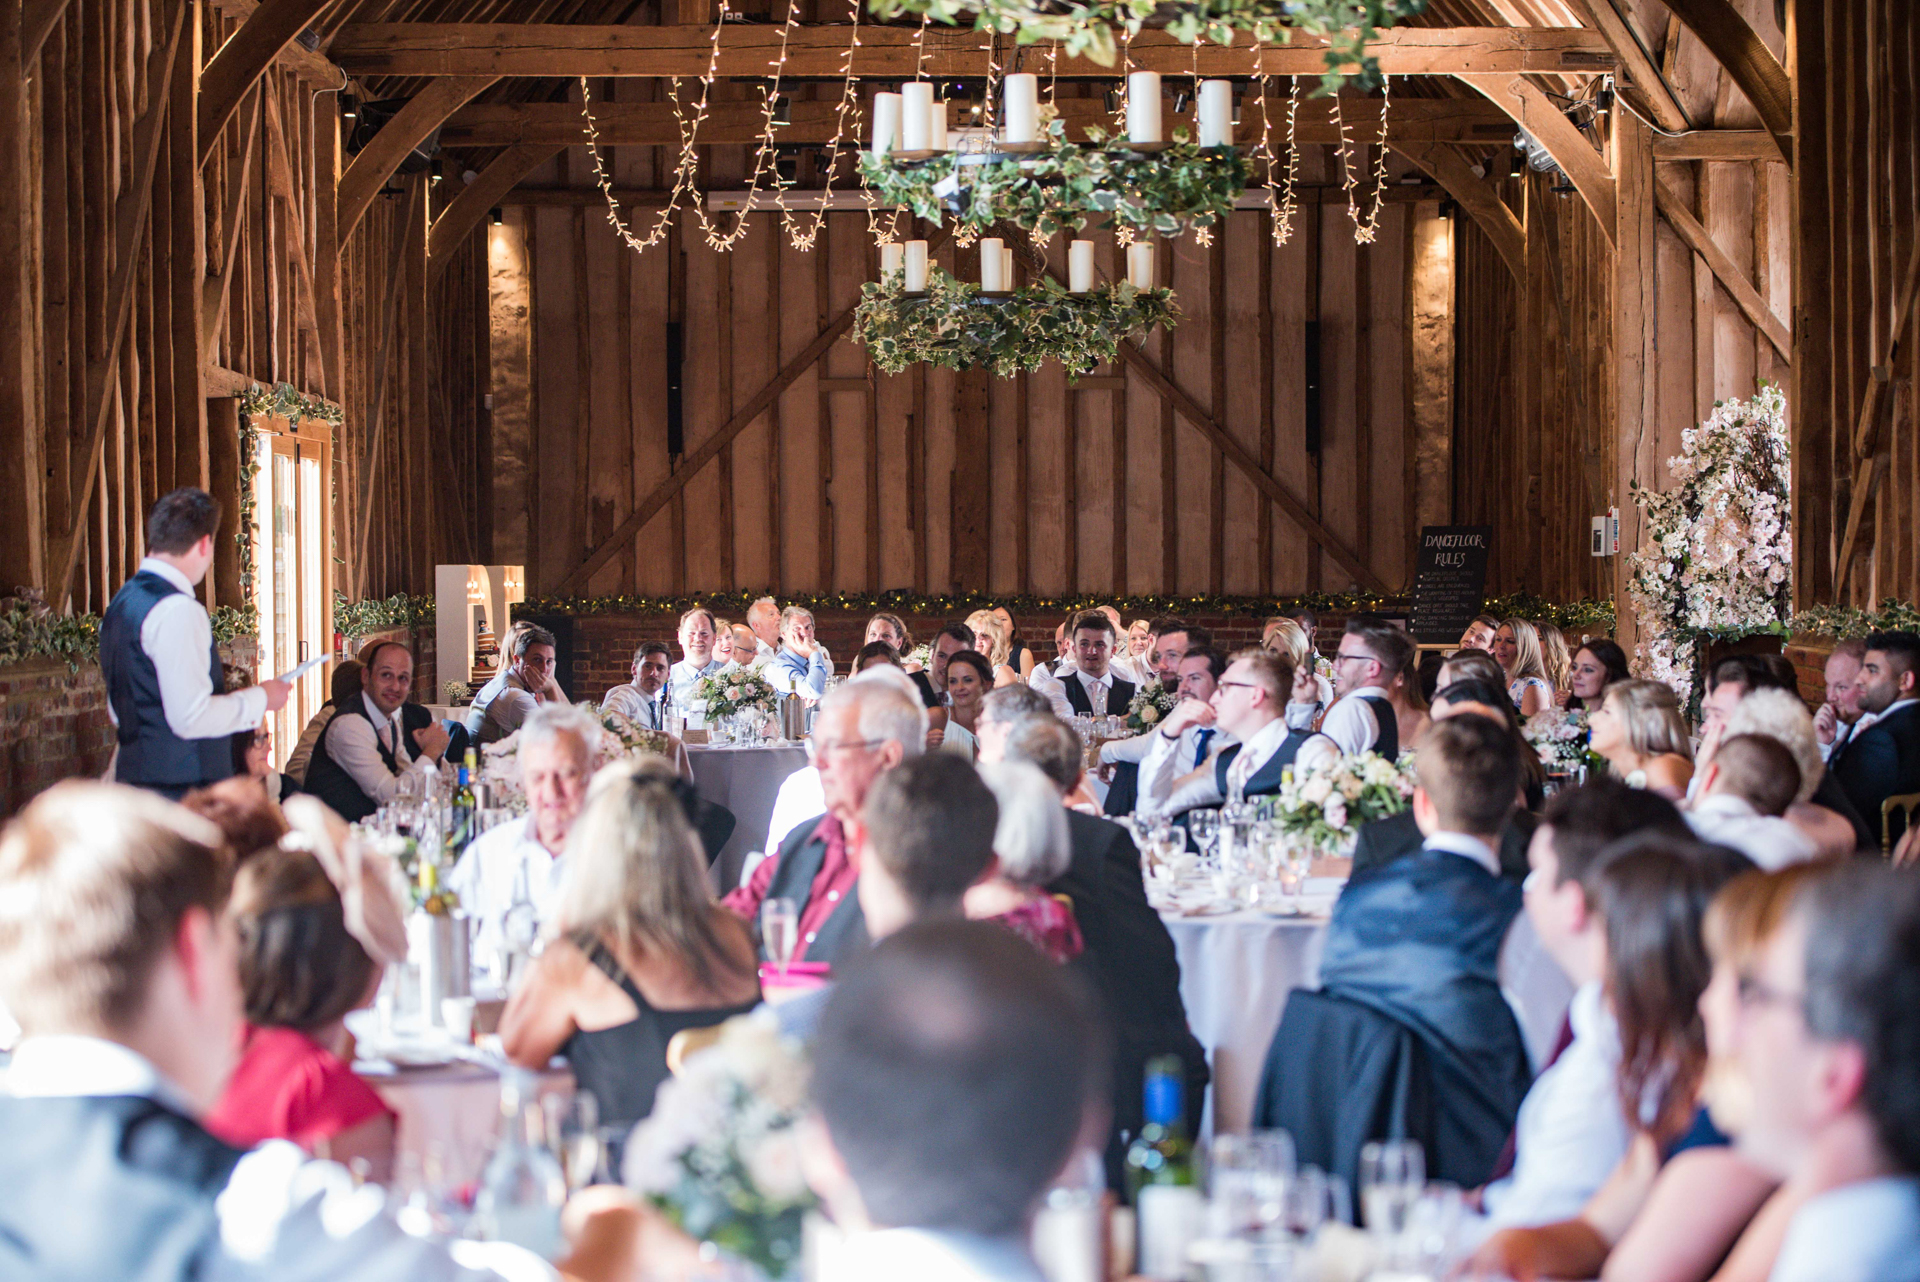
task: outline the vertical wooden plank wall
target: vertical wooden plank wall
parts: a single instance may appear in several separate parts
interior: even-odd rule
[[[1114,367],[1075,382],[1057,365],[1010,380],[924,369],[879,376],[852,338],[842,338],[684,488],[684,553],[677,549],[670,503],[590,579],[588,593],[661,593],[683,585],[804,592],[914,588],[1050,595],[1077,592],[1265,595],[1350,588],[1352,581],[1136,372]],[[694,450],[857,297],[878,267],[864,212],[833,212],[812,252],[798,251],[765,213],[731,251],[714,251],[691,212],[682,214],[675,237],[637,255],[614,238],[596,199],[511,203],[488,262],[495,410],[527,428],[501,426],[493,444],[495,521],[528,564],[531,593],[551,591],[668,473],[665,326],[682,315],[685,449]],[[1161,255],[1185,318],[1172,335],[1146,336],[1141,351],[1291,491],[1315,509],[1389,586],[1408,584],[1416,519],[1409,484],[1413,421],[1400,390],[1411,367],[1409,244],[1419,206],[1389,202],[1375,244],[1359,250],[1344,206],[1308,201],[1299,218],[1320,225],[1276,246],[1267,213],[1237,211],[1207,247],[1182,239]],[[1317,461],[1304,450],[1304,323],[1321,318],[1325,416]],[[583,162],[567,154],[529,177],[529,188],[567,187]],[[977,272],[977,253],[946,244],[934,256],[948,271]],[[1125,270],[1110,232],[1092,232],[1103,273]],[[1048,270],[1065,273],[1065,236],[1040,247]]]

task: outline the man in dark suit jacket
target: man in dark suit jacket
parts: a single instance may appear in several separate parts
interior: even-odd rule
[[[1142,1125],[1144,1069],[1149,1058],[1177,1053],[1185,1066],[1190,1130],[1195,1132],[1209,1076],[1205,1051],[1188,1027],[1175,948],[1165,924],[1146,899],[1139,851],[1125,828],[1111,821],[1067,810],[1072,855],[1068,870],[1046,888],[1070,900],[1085,946],[1072,964],[1099,996],[1115,1034],[1112,1088],[1112,1123],[1106,1157],[1110,1185],[1120,1188],[1125,1145]],[[1074,732],[1049,712],[1018,720],[1006,736],[1003,758],[1035,764],[1065,796],[1078,786],[1083,768],[1083,748]]]
[[[1880,843],[1889,848],[1905,830],[1904,816],[1897,812],[1887,815],[1882,827],[1882,803],[1891,796],[1920,792],[1920,635],[1903,631],[1886,631],[1870,635],[1858,682],[1862,711],[1873,716],[1872,723],[1856,732],[1830,771]]]

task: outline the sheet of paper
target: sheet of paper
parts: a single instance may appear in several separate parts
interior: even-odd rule
[[[318,665],[328,662],[333,656],[329,654],[323,654],[302,663],[285,673],[279,675],[274,679],[285,682],[293,682]]]

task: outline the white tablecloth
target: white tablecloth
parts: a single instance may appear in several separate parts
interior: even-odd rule
[[[1162,915],[1175,944],[1181,969],[1181,992],[1192,1030],[1209,1054],[1213,1077],[1204,1131],[1241,1132],[1248,1128],[1261,1073],[1289,991],[1317,987],[1327,922],[1323,919],[1276,917],[1254,911],[1195,917]],[[1500,979],[1536,1067],[1552,1048],[1573,990],[1563,972],[1542,949],[1524,912],[1509,934],[1500,958]]]
[[[763,747],[723,747],[695,745],[688,748],[694,782],[700,797],[729,809],[736,818],[736,828],[714,863],[717,886],[728,890],[737,885],[744,855],[764,845],[779,787],[788,775],[807,766],[805,747],[795,744]]]
[[[356,1070],[382,1097],[397,1116],[396,1156],[411,1154],[423,1163],[431,1154],[444,1166],[446,1186],[463,1184],[478,1178],[492,1149],[500,1124],[498,1071],[482,1063],[458,1062],[440,1067],[382,1072],[357,1064]],[[570,1098],[575,1084],[570,1069],[559,1068],[540,1074],[539,1093],[557,1093]]]

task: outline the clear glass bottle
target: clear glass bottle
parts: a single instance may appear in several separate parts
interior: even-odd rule
[[[564,1170],[547,1143],[545,1113],[537,1098],[533,1074],[510,1067],[501,1077],[501,1127],[497,1145],[482,1174],[471,1233],[480,1239],[511,1242],[549,1260],[562,1248],[561,1213],[568,1194]]]
[[[1130,1144],[1126,1158],[1126,1179],[1136,1212],[1139,1274],[1154,1279],[1180,1279],[1186,1276],[1186,1249],[1201,1230],[1205,1204],[1196,1185],[1193,1147],[1186,1129],[1184,1110],[1184,1067],[1179,1057],[1170,1055],[1150,1059],[1145,1072],[1144,1123],[1140,1134]]]

